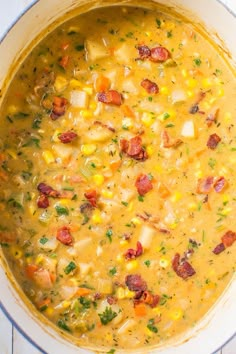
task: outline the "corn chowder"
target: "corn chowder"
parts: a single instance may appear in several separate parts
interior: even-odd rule
[[[0,198],[1,219],[0,224],[0,242],[7,260],[19,284],[38,310],[62,330],[77,338],[82,346],[95,346],[114,354],[117,348],[135,349],[156,346],[193,327],[215,302],[229,283],[235,270],[236,210],[236,178],[235,77],[217,50],[194,25],[174,15],[132,7],[118,7],[94,10],[66,22],[51,33],[35,47],[21,66],[11,84],[1,109]]]

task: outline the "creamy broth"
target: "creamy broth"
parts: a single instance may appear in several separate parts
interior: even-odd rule
[[[234,213],[236,202],[236,134],[235,77],[217,50],[195,26],[174,15],[132,7],[114,7],[94,10],[64,23],[38,44],[21,66],[10,86],[1,109],[1,168],[0,173],[1,195],[0,242],[8,263],[23,290],[39,311],[62,330],[76,337],[83,346],[94,345],[112,353],[118,348],[134,349],[156,346],[193,327],[214,304],[228,284],[235,270],[236,224]]]

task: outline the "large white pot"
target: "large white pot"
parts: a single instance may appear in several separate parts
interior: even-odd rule
[[[52,23],[70,10],[79,6],[83,12],[91,6],[98,6],[111,3],[111,0],[96,1],[92,0],[38,0],[18,21],[5,36],[0,43],[0,104],[10,78],[17,68],[17,64],[25,54],[30,43]],[[35,313],[33,306],[14,282],[0,249],[0,305],[12,320],[19,330],[42,351],[51,354],[93,353],[92,351],[79,348],[73,343],[67,340],[63,333],[56,332],[40,314]],[[152,351],[153,354],[209,354],[214,352],[235,334],[236,328],[236,275],[230,285],[214,307],[194,329],[169,345]],[[235,34],[236,30],[236,15],[217,0],[155,0],[164,5],[172,6],[186,15],[193,14],[195,19],[199,19],[205,24],[217,43],[222,49],[222,54],[232,61],[236,58]],[[118,4],[132,2],[128,0],[120,0]],[[142,1],[136,1],[139,5]]]

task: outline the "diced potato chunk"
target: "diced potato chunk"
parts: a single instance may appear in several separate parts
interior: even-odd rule
[[[83,108],[87,108],[88,107],[89,99],[88,93],[84,91],[74,90],[70,92],[70,102],[73,107]]]
[[[139,240],[142,245],[144,249],[149,249],[151,246],[152,241],[155,234],[155,230],[152,228],[148,226],[144,225],[141,230],[141,231],[140,235]]]
[[[97,43],[99,42],[91,40],[87,40],[85,41],[86,59],[88,60],[95,61],[109,56],[109,53],[107,49],[102,43]]]
[[[98,279],[98,284],[97,289],[99,293],[104,294],[111,294],[113,290],[112,281],[109,279]]]
[[[188,120],[190,121],[187,121],[183,124],[181,132],[181,135],[188,138],[194,138],[196,135],[194,123],[192,120]]]
[[[114,54],[116,58],[116,60],[122,64],[126,64],[130,63],[131,58],[132,56],[130,50],[130,45],[127,44],[127,43],[123,43],[118,49],[114,51]]]
[[[110,139],[113,133],[110,130],[98,125],[93,127],[87,132],[86,137],[87,137],[89,141],[96,142],[104,142]]]

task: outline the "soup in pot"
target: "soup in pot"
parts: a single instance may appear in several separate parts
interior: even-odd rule
[[[235,270],[236,209],[236,133],[235,78],[230,68],[217,49],[195,25],[173,14],[134,7],[114,7],[93,10],[72,19],[59,26],[36,46],[21,65],[9,88],[1,108],[0,199],[0,237],[1,245],[11,270],[25,293],[39,311],[62,330],[77,338],[82,346],[95,346],[113,354],[117,348],[146,348],[159,345],[193,327],[213,305],[227,286]]]

